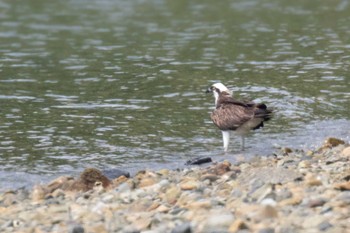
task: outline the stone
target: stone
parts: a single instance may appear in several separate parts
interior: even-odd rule
[[[155,178],[151,177],[146,177],[148,178],[144,178],[140,180],[139,185],[138,187],[141,188],[153,185],[157,183],[157,180]]]
[[[189,190],[198,189],[200,185],[198,181],[193,180],[190,180],[180,183],[180,188],[183,190]]]
[[[74,225],[74,227],[73,225],[69,231],[69,233],[84,233],[85,231],[85,229],[80,225]]]
[[[33,187],[32,194],[32,201],[34,202],[38,202],[43,200],[44,199],[47,192],[44,188],[44,187],[40,185],[36,185]]]
[[[242,219],[237,219],[229,226],[228,231],[231,232],[238,232],[240,230],[245,229],[249,229],[248,227]]]
[[[51,193],[58,189],[65,190],[69,188],[67,187],[70,187],[74,181],[74,178],[71,176],[61,176],[51,181],[47,186],[48,192]]]
[[[322,181],[317,177],[313,174],[312,173],[308,173],[307,175],[306,173],[305,180],[305,184],[309,186],[317,186],[322,185]]]
[[[342,140],[337,138],[329,137],[331,138],[327,138],[324,142],[322,148],[331,148],[335,147],[339,145],[345,144],[346,143]]]
[[[286,155],[293,152],[293,150],[292,149],[287,147],[283,147],[282,149],[281,147],[281,152]]]
[[[214,174],[204,174],[201,176],[201,180],[203,181],[208,180],[211,182],[213,182],[219,179],[220,179],[220,177]]]
[[[200,157],[196,158],[186,161],[185,165],[198,165],[206,163],[208,163],[212,162],[212,159],[209,157]]]
[[[130,178],[130,173],[126,171],[118,169],[112,168],[110,169],[106,169],[102,170],[102,174],[108,178],[109,180],[113,180],[118,178],[122,176],[127,177],[125,178]]]
[[[302,224],[303,228],[307,228],[306,229],[310,228],[314,228],[318,226],[320,224],[325,221],[325,217],[324,216],[316,215],[311,215],[306,218],[304,218],[304,220]]]
[[[345,148],[344,148],[341,153],[341,156],[345,157],[350,158],[350,146]]]
[[[158,171],[157,170],[157,174],[160,174],[162,176],[168,176],[170,172],[168,169],[162,169]]]
[[[165,201],[170,204],[175,204],[177,201],[181,193],[181,191],[178,187],[174,185],[174,186],[166,190],[166,192],[164,196]]]
[[[273,228],[268,227],[269,228],[258,229],[260,230],[256,233],[275,233],[275,229]]]
[[[197,200],[199,201],[195,201],[187,204],[186,207],[188,207],[190,209],[210,209],[212,206],[211,202],[208,200]]]
[[[270,205],[263,205],[261,210],[259,214],[262,219],[269,218],[276,218],[278,217],[278,213],[276,208]]]
[[[313,199],[309,201],[308,206],[308,207],[313,208],[317,207],[322,206],[327,202],[327,200],[322,198],[317,198],[319,199]]]
[[[304,160],[300,162],[299,161],[298,168],[310,168],[311,166],[311,165],[310,161],[306,160]]]
[[[317,226],[320,231],[326,231],[330,228],[334,226],[331,224],[326,220],[322,222]]]
[[[333,185],[334,188],[339,190],[344,191],[350,190],[350,181],[346,181],[348,182],[337,183]]]
[[[206,226],[210,229],[214,229],[218,227],[228,227],[233,223],[234,219],[234,218],[233,214],[229,213],[217,213],[215,212],[210,214],[206,221]]]
[[[164,205],[159,205],[155,210],[158,212],[166,213],[169,212],[170,208]]]
[[[231,163],[227,161],[222,161],[224,162],[215,165],[209,168],[208,173],[214,174],[220,176],[224,174],[229,171],[230,171]]]
[[[177,225],[172,229],[171,233],[190,233],[194,232],[192,230],[191,224],[189,223],[183,223],[179,225]]]

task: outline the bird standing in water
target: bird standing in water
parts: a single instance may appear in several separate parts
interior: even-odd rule
[[[268,108],[264,103],[257,104],[252,101],[248,102],[236,100],[233,98],[231,93],[227,87],[221,83],[216,83],[207,89],[207,93],[213,92],[215,99],[215,110],[211,114],[211,118],[214,124],[222,131],[224,152],[227,152],[230,138],[230,132],[234,131],[241,136],[242,140],[242,150],[244,150],[244,137],[250,130],[254,130],[260,128],[264,126],[264,122],[268,121],[272,116],[272,109]]]

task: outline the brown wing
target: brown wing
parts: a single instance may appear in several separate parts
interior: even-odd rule
[[[217,127],[222,130],[234,130],[236,129],[246,122],[253,118],[254,118],[254,110],[250,107],[239,104],[231,103],[225,103],[227,104],[222,104],[220,105],[212,112],[211,117],[212,120]]]

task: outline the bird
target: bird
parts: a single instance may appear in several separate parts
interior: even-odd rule
[[[237,100],[232,97],[232,93],[224,84],[220,83],[215,83],[206,90],[207,93],[213,93],[215,100],[215,108],[210,116],[214,124],[220,129],[222,133],[224,152],[227,152],[229,144],[231,131],[235,131],[242,139],[242,150],[246,149],[245,148],[245,136],[252,130],[258,129],[264,126],[264,123],[272,118],[273,109],[269,108],[263,103],[256,103],[252,101],[245,101]]]

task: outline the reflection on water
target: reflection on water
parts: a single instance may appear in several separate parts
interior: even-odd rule
[[[299,1],[295,2],[271,0],[257,1],[222,1],[218,2],[154,0],[146,1],[88,1],[72,0],[63,2],[29,1],[19,5],[14,2],[0,2],[0,53],[0,104],[0,161],[1,189],[47,181],[53,177],[64,174],[74,174],[89,166],[101,168],[119,167],[132,171],[146,168],[181,167],[185,161],[197,156],[211,156],[215,160],[229,159],[233,161],[236,156],[250,157],[257,154],[270,155],[279,145],[302,148],[316,147],[326,136],[334,136],[349,140],[350,126],[349,92],[350,24],[349,5],[347,1],[318,3]],[[209,114],[213,107],[213,97],[202,93],[210,84],[217,81],[225,83],[233,90],[236,97],[264,102],[276,110],[275,118],[266,124],[265,128],[257,131],[247,139],[248,149],[244,153],[239,151],[239,138],[235,138],[230,155],[222,155],[221,134],[210,121]]]

